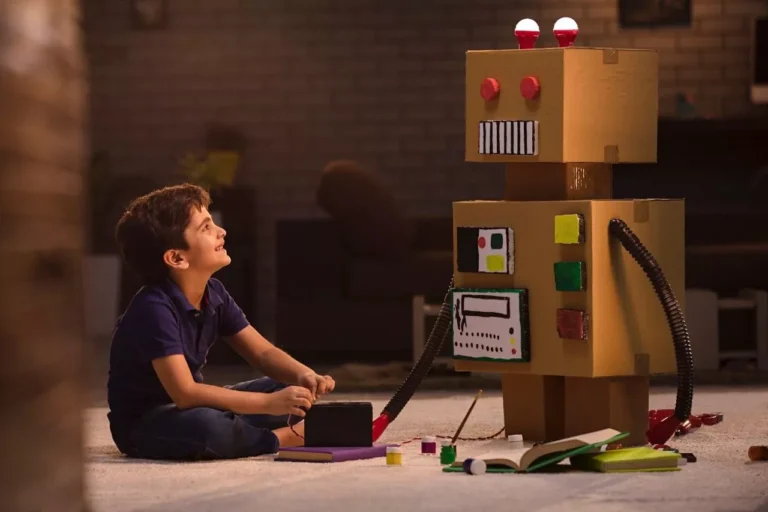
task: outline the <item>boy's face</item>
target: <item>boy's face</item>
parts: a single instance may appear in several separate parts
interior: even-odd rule
[[[202,209],[192,208],[190,215],[190,222],[183,233],[189,249],[181,250],[174,250],[166,252],[166,261],[172,268],[196,271],[209,276],[231,263],[231,259],[228,255],[224,245],[225,230],[215,224],[208,210],[203,207]]]

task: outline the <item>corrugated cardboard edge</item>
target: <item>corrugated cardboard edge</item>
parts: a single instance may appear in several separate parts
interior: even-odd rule
[[[646,353],[635,354],[635,375],[640,376],[650,376],[650,355]]]
[[[619,162],[619,151],[617,145],[605,145],[604,148],[604,163],[615,163]]]
[[[644,223],[649,221],[650,217],[650,206],[649,201],[645,200],[634,200],[633,203],[633,219],[635,223]]]
[[[616,49],[610,48],[612,49],[603,49],[603,64],[617,64],[619,60],[619,51]]]

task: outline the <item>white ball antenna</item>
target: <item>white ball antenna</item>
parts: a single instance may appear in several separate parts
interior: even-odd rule
[[[566,47],[573,46],[579,31],[577,23],[571,17],[562,17],[555,22],[553,31],[554,35],[557,40],[560,47]]]
[[[529,49],[533,48],[540,34],[539,26],[533,19],[525,18],[518,22],[515,28],[515,35],[518,41],[518,45],[520,49]]]

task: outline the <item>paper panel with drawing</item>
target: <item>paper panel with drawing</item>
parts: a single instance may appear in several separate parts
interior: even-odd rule
[[[530,355],[528,329],[527,291],[519,289],[481,290],[475,289],[456,289],[452,291],[453,323],[453,356],[459,358],[499,361],[529,361]]]

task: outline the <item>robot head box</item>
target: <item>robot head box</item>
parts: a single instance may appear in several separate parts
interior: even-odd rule
[[[571,18],[562,18],[555,23],[554,31],[559,47],[534,48],[539,35],[538,25],[528,18],[518,23],[515,32],[519,45],[519,49],[475,50],[466,52],[466,160],[485,162],[655,163],[657,154],[658,95],[658,52],[654,50],[578,47],[573,44],[579,29]]]

